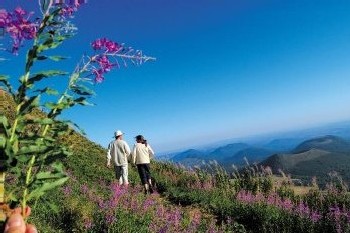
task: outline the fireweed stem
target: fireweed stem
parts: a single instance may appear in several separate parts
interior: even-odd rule
[[[28,191],[28,187],[29,183],[30,183],[32,170],[36,157],[37,156],[33,155],[30,160],[26,176],[25,184],[25,188],[23,193],[22,206],[22,215],[26,220],[26,216],[25,214]]]
[[[23,192],[22,202],[21,203],[22,211],[22,215],[25,220],[27,216],[25,212],[27,203],[28,187],[29,184],[31,179],[32,171],[36,158],[36,157],[37,156],[33,155],[30,160],[26,174],[25,184],[25,188]],[[44,15],[44,18],[38,29],[38,34],[36,38],[34,39],[32,48],[36,50],[37,50],[38,44],[38,39],[40,35],[44,30],[47,25],[46,23],[49,17],[49,12],[52,5],[52,0],[50,0],[50,4],[48,6]],[[30,73],[30,69],[33,65],[27,65],[31,63],[27,59],[26,68],[26,73],[24,77],[24,80],[22,84],[23,88],[22,89],[22,93],[20,93],[20,96],[25,96],[25,92],[27,88],[26,85],[28,81]],[[20,108],[23,103],[22,99],[21,102],[17,108],[16,111],[16,117],[14,125],[12,129],[12,133],[11,135],[10,142],[13,141],[16,129],[18,123],[18,119]]]

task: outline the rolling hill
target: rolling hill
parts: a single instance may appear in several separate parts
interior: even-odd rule
[[[286,173],[291,174],[292,176],[310,180],[314,175],[322,182],[328,178],[328,174],[332,172],[336,172],[348,182],[350,179],[350,143],[344,139],[336,136],[327,135],[327,136],[307,140],[298,145],[290,153],[278,154],[274,154],[259,164],[261,165],[270,167],[274,173],[279,173],[279,169]]]
[[[327,135],[327,136],[315,138],[308,140],[305,141],[298,145],[292,152],[295,153],[299,153],[305,151],[307,151],[313,149],[317,149],[329,151],[333,152],[348,153],[350,152],[350,143],[346,140],[340,137],[329,135]]]

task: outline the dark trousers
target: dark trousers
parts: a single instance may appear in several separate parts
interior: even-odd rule
[[[150,168],[149,164],[137,164],[138,171],[141,181],[143,185],[146,184],[148,184],[148,180],[151,179]]]

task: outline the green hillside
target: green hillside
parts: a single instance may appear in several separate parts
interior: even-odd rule
[[[106,149],[92,142],[82,135],[73,130],[69,130],[63,135],[56,139],[58,143],[62,143],[70,149],[71,155],[61,159],[70,178],[64,186],[51,191],[45,196],[34,202],[29,203],[32,208],[32,214],[29,221],[35,224],[41,232],[158,232],[166,228],[170,232],[185,232],[205,232],[207,228],[215,231],[235,232],[236,225],[218,225],[214,214],[206,210],[194,206],[184,208],[172,202],[168,194],[171,189],[169,183],[174,178],[183,178],[187,180],[186,176],[180,175],[176,177],[175,171],[182,173],[182,169],[176,168],[172,165],[155,162],[152,163],[153,175],[157,181],[157,193],[146,197],[141,186],[136,167],[129,165],[129,172],[130,187],[126,189],[116,184],[114,170],[106,167]],[[10,96],[1,91],[3,108],[1,114],[11,117],[15,108]],[[7,173],[6,188],[6,195],[12,190],[11,181],[15,177]],[[35,109],[29,117],[39,117],[46,115],[40,111]],[[186,185],[183,180],[178,182]],[[28,127],[29,132],[32,127]]]
[[[70,178],[64,186],[51,190],[48,194],[37,200],[29,203],[32,208],[32,213],[28,221],[37,225],[40,232],[56,233],[71,232],[213,232],[336,232],[339,228],[345,232],[349,230],[349,223],[347,219],[340,223],[338,218],[332,215],[330,208],[336,205],[350,208],[350,199],[347,192],[339,192],[335,195],[309,188],[313,192],[302,196],[296,195],[288,184],[288,180],[281,179],[281,184],[277,186],[273,184],[274,178],[268,169],[260,169],[254,166],[246,168],[239,173],[227,174],[224,169],[214,164],[209,165],[211,173],[207,173],[203,170],[188,170],[169,163],[152,162],[152,174],[156,181],[156,193],[149,195],[144,195],[135,166],[129,166],[129,176],[131,184],[128,188],[116,185],[113,170],[106,167],[106,149],[90,141],[85,137],[74,130],[70,130],[56,140],[70,148],[72,154],[62,159],[67,173]],[[6,182],[6,194],[11,191],[12,176],[8,174]],[[309,160],[300,156],[295,162],[308,162],[318,157],[310,153]],[[13,109],[10,102],[3,114],[11,116]],[[43,113],[35,110],[30,117],[40,117]],[[340,214],[345,214],[345,209],[340,209]],[[301,204],[306,207],[300,208]]]
[[[333,136],[326,136],[323,137],[307,140],[296,147],[291,154],[276,154],[268,158],[259,164],[271,167],[274,173],[279,173],[280,170],[295,177],[303,179],[309,183],[312,177],[317,177],[320,183],[324,185],[329,176],[330,173],[336,172],[348,183],[350,180],[350,143],[341,138]]]
[[[298,145],[293,151],[293,153],[298,153],[309,150],[314,149],[326,150],[327,151],[334,152],[349,153],[350,151],[350,143],[340,137],[335,136],[331,135],[327,135],[327,136],[320,137],[307,140]]]

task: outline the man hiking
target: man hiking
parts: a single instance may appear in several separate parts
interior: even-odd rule
[[[128,162],[130,154],[130,148],[128,144],[123,140],[123,133],[119,130],[117,130],[114,135],[115,136],[115,140],[110,143],[108,147],[107,160],[107,167],[111,167],[111,159],[112,159],[115,169],[116,178],[119,182],[119,185],[123,185],[127,186],[129,184],[128,179]]]

